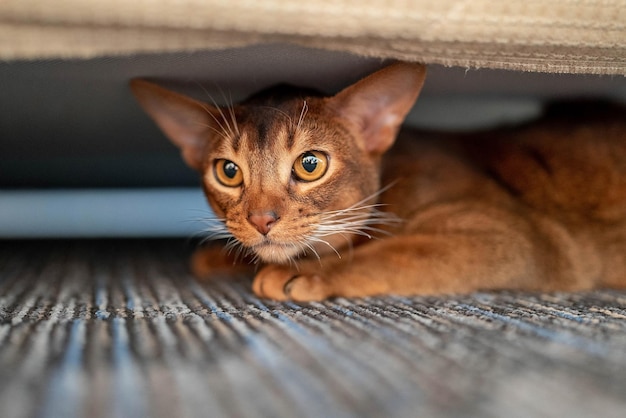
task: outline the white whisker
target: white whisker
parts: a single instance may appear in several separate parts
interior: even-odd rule
[[[280,109],[275,107],[269,106],[259,106],[262,108],[269,109],[277,112],[284,116],[284,117],[288,119],[290,124],[293,125],[293,121],[292,119],[287,113]]]
[[[321,258],[319,254],[315,248],[310,242],[306,241],[305,241],[303,245],[303,247],[306,247],[321,263]]]
[[[237,136],[233,128],[228,121],[228,120],[221,107],[217,106],[216,107],[224,123],[228,129],[228,131],[232,137],[236,137]],[[213,118],[217,121],[216,117]]]
[[[197,122],[196,125],[201,126],[207,128],[211,130],[216,134],[227,140],[229,138],[227,134],[224,132],[219,130],[212,126],[202,123]],[[205,107],[205,109],[208,113],[208,111]],[[214,118],[212,114],[211,116]]]
[[[224,248],[230,256],[233,250],[237,250],[237,252],[240,252],[241,244],[238,240],[231,236],[227,241],[224,246]]]
[[[303,103],[303,105],[299,118],[296,128],[296,132],[300,130],[302,123],[303,123],[307,113],[308,113],[308,106],[306,100],[304,100]]]
[[[206,105],[202,104],[204,109],[211,117],[223,132],[223,137],[227,138],[229,133],[232,137],[236,136],[235,133],[224,113],[213,97],[203,85],[199,83],[196,83],[204,92],[211,101],[214,108],[218,111],[221,116],[222,122],[220,122],[216,115],[209,109]],[[224,95],[223,91],[220,89],[222,95]],[[235,123],[236,126],[236,120]]]
[[[318,243],[329,245],[339,257],[339,252],[324,238],[335,235],[340,235],[345,237],[351,247],[352,241],[346,236],[351,235],[361,236],[369,239],[373,239],[380,235],[392,235],[389,231],[381,228],[387,226],[391,227],[402,222],[402,220],[392,213],[378,210],[386,205],[378,203],[369,203],[393,185],[389,185],[381,189],[375,193],[344,209],[331,211],[320,214],[320,219],[313,236],[308,240]]]
[[[219,88],[221,94],[224,100],[227,104],[226,108],[227,108],[230,117],[233,124],[233,126],[235,133],[239,136],[240,136],[240,132],[238,126],[234,110],[234,106],[231,93],[229,90],[229,97],[227,98],[223,90],[224,89]]]
[[[208,216],[195,219],[196,222],[201,222],[205,224],[205,228],[197,232],[196,235],[203,237],[199,245],[203,245],[209,241],[226,240],[225,249],[230,253],[235,246],[241,245],[240,243],[227,228],[223,219],[211,216]]]
[[[237,244],[235,246],[236,253],[234,259],[233,264],[237,264],[238,263],[243,259],[251,254],[251,253],[250,249],[244,246],[241,242],[237,241],[236,240]]]
[[[289,265],[296,269],[298,272],[299,270],[299,266],[295,258],[296,257],[288,257],[288,259]],[[291,247],[296,248],[298,253],[304,253],[305,251],[303,246],[301,243],[295,244],[295,243],[291,245],[293,246]]]
[[[341,255],[336,248],[327,241],[322,239],[317,236],[312,236],[307,238],[309,239],[307,240],[323,244],[327,246],[341,259]]]

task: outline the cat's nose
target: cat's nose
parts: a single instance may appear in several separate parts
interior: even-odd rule
[[[260,212],[250,213],[248,217],[248,222],[257,229],[258,232],[264,235],[267,235],[272,227],[277,221],[279,218],[275,212],[269,211],[267,212]]]

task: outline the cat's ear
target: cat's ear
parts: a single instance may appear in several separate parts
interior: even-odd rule
[[[153,83],[140,79],[133,79],[130,83],[131,90],[145,112],[150,116],[173,143],[180,148],[184,161],[191,167],[197,170],[202,170],[202,160],[205,144],[213,134],[213,125],[219,112],[217,108],[161,87]]]
[[[423,85],[426,73],[426,67],[420,64],[404,63],[395,63],[372,74],[348,87],[329,99],[329,104],[340,116],[356,126],[359,130],[364,140],[364,147],[369,153],[379,154],[385,152],[394,142],[399,129],[406,116],[414,104]]]

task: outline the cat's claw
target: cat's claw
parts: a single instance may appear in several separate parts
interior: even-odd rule
[[[284,301],[284,300],[305,301],[317,301],[325,299],[330,296],[330,290],[328,285],[321,275],[317,274],[295,272],[289,267],[271,265],[262,269],[255,278],[253,284],[253,289],[256,295],[265,298]]]

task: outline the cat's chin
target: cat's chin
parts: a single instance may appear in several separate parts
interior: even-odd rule
[[[294,245],[275,243],[263,243],[262,245],[258,245],[252,248],[253,252],[259,257],[259,259],[265,263],[286,264],[298,257],[301,253],[301,249]]]

